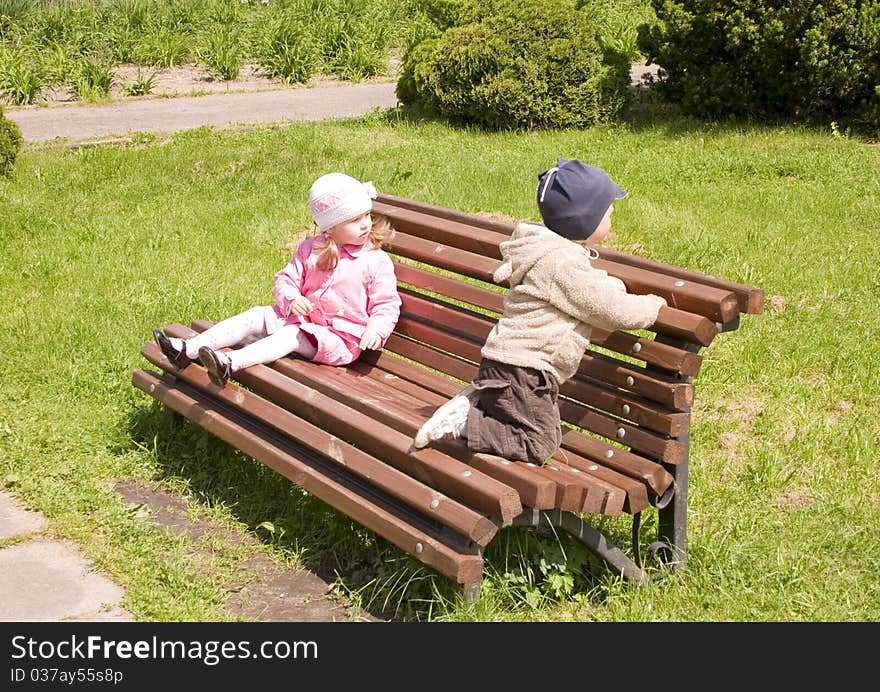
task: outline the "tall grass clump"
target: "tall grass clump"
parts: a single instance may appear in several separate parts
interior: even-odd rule
[[[322,63],[320,43],[310,22],[310,16],[293,8],[282,8],[264,13],[254,25],[252,43],[258,63],[272,75],[288,84],[306,82],[319,70]]]
[[[227,25],[219,24],[207,28],[199,34],[195,52],[197,61],[209,71],[224,80],[232,80],[238,77],[243,63],[242,50],[242,37],[240,31]]]
[[[579,4],[579,8],[597,28],[600,44],[625,56],[630,63],[640,62],[644,56],[638,44],[638,27],[643,24],[650,24],[656,21],[656,15],[651,4],[651,0],[617,0],[611,3],[604,0],[582,0]]]
[[[47,84],[47,78],[45,70],[39,58],[37,51],[29,47],[6,48],[0,45],[0,89],[7,100],[11,103],[17,105],[25,105],[33,103]]]
[[[314,13],[314,18],[322,49],[322,57],[325,71],[346,80],[358,81],[384,72],[394,29],[394,10],[393,5],[375,0],[339,0],[334,12],[326,14]]]
[[[192,45],[190,37],[181,31],[161,25],[151,24],[137,41],[134,46],[133,53],[136,60],[141,63],[163,68],[171,67],[185,63],[190,59],[192,52]]]
[[[139,67],[136,74],[132,80],[123,82],[122,87],[124,92],[130,96],[142,96],[151,93],[155,85],[156,73],[144,74]]]
[[[78,61],[74,68],[72,86],[74,92],[82,101],[99,101],[107,98],[112,87],[116,82],[112,63],[108,58],[88,57]]]

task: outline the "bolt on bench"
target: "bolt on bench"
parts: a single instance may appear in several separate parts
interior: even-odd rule
[[[394,259],[402,305],[400,321],[382,351],[369,351],[347,367],[331,367],[292,357],[242,370],[223,389],[214,385],[198,362],[175,370],[152,341],[140,353],[161,371],[134,370],[132,384],[175,411],[283,476],[462,586],[470,599],[477,596],[483,571],[482,552],[500,528],[513,525],[554,526],[574,535],[617,574],[639,584],[651,580],[641,558],[640,513],[652,506],[658,510],[658,537],[648,548],[664,568],[681,569],[686,561],[689,431],[695,384],[702,358],[699,352],[720,333],[737,329],[741,315],[762,313],[764,293],[759,289],[600,247],[594,265],[623,280],[630,292],[659,294],[668,301],[648,335],[595,329],[577,375],[561,387],[560,402],[564,433],[561,447],[542,467],[469,451],[461,440],[419,450],[411,447],[412,436],[437,407],[461,390],[476,373],[482,344],[503,306],[503,288],[492,285],[492,274],[500,262],[499,244],[513,231],[513,224],[389,195],[378,195],[373,210],[389,217],[398,231],[386,248]],[[589,523],[589,515],[619,516],[632,515],[631,557]],[[166,326],[167,334],[186,338],[212,324],[198,319],[189,328],[177,323]]]

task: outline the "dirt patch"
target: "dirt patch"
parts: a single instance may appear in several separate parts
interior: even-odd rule
[[[279,621],[311,622],[362,621],[380,622],[379,618],[357,611],[347,604],[330,597],[330,585],[319,576],[307,570],[293,570],[280,567],[264,554],[256,554],[247,558],[241,565],[242,579],[225,586],[231,594],[227,606],[231,615],[258,622]],[[220,540],[234,547],[244,544],[258,544],[257,539],[249,534],[242,534],[211,521],[190,517],[185,499],[171,492],[134,481],[126,481],[115,484],[115,490],[130,503],[143,506],[157,524],[166,528],[176,536],[189,538],[193,543],[195,552],[211,552],[210,544]]]
[[[795,490],[786,490],[775,498],[775,504],[782,510],[786,512],[798,509],[804,507],[808,507],[814,504],[814,500],[802,492]]]

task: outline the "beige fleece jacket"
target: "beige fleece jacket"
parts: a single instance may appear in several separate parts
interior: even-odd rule
[[[500,244],[503,262],[494,273],[495,283],[509,283],[510,289],[504,300],[504,312],[490,333],[482,350],[482,357],[513,365],[534,368],[549,372],[562,384],[576,372],[589,341],[592,325],[611,330],[644,328],[654,324],[660,305],[640,295],[629,294],[620,280],[591,265],[589,250],[537,224],[519,223],[509,240]]]

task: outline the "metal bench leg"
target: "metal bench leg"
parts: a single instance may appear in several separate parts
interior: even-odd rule
[[[670,570],[677,571],[685,567],[687,552],[687,516],[688,494],[688,464],[687,459],[677,466],[670,466],[664,465],[673,476],[676,490],[671,502],[665,507],[658,510],[658,542],[650,547],[651,552],[657,554]],[[682,440],[687,444],[689,440],[683,436]]]
[[[513,521],[514,525],[555,527],[563,530],[577,538],[594,554],[601,559],[617,574],[631,582],[640,585],[648,584],[650,577],[632,560],[603,534],[575,514],[560,510],[543,511],[528,509]]]
[[[463,598],[466,606],[472,605],[479,600],[481,587],[481,582],[476,582],[462,585]]]

